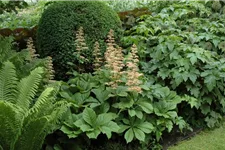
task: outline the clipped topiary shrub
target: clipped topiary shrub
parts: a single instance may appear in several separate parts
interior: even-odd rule
[[[53,60],[54,67],[56,71],[56,79],[63,79],[67,78],[65,73],[77,67],[71,66],[71,63],[75,65],[79,62],[78,61],[74,54],[76,50],[76,46],[75,42],[76,36],[76,31],[78,31],[80,27],[83,27],[86,43],[88,48],[86,56],[88,60],[89,64],[85,64],[85,71],[91,71],[92,67],[91,63],[93,59],[92,54],[94,43],[98,40],[102,52],[106,51],[105,50],[105,40],[110,29],[113,29],[116,38],[119,39],[122,33],[121,22],[116,12],[115,12],[103,2],[95,1],[74,1],[68,2],[55,2],[44,11],[39,23],[37,32],[38,52],[42,57],[51,56]],[[67,63],[70,62],[70,65]]]

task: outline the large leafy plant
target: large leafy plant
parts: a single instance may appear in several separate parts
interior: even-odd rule
[[[224,70],[224,29],[223,31],[224,15],[222,10],[223,2],[185,2],[153,2],[148,6],[152,6],[153,15],[147,15],[140,17],[137,21],[140,23],[125,33],[129,36],[123,38],[126,44],[136,43],[139,48],[139,54],[141,58],[141,67],[143,72],[147,75],[154,76],[154,82],[168,86],[171,90],[175,90],[181,96],[189,95],[189,105],[183,103],[178,108],[183,110],[181,113],[187,120],[196,125],[201,121],[194,120],[203,118],[208,127],[214,127],[219,121],[224,113]],[[214,7],[220,6],[219,11]],[[190,111],[190,106],[196,109],[191,109],[191,114]]]
[[[51,86],[47,87],[40,95],[37,95],[40,84],[43,78],[44,69],[40,67],[34,69],[27,77],[20,79],[17,78],[17,74],[15,66],[11,62],[7,61],[2,64],[0,72],[0,118],[1,122],[0,127],[0,144],[3,149],[8,149],[13,150],[15,149],[20,150],[28,149],[39,150],[41,147],[46,135],[57,129],[61,118],[63,114],[67,111],[68,105],[65,101],[56,101],[55,97],[58,88]]]
[[[170,91],[168,88],[157,85],[152,85],[146,82],[142,87],[143,93],[139,94],[128,91],[126,86],[119,86],[116,90],[103,84],[108,80],[105,73],[101,72],[99,75],[83,74],[75,74],[75,77],[71,79],[68,83],[63,83],[60,94],[62,98],[67,100],[73,104],[69,118],[61,129],[70,138],[80,137],[84,133],[91,139],[97,139],[100,134],[105,134],[109,140],[112,138],[113,133],[124,137],[127,143],[137,140],[139,141],[148,143],[149,139],[153,140],[155,138],[159,141],[163,132],[171,132],[174,126],[178,126],[181,130],[188,127],[185,121],[179,116],[178,116],[176,107],[184,98],[177,96],[175,92]]]

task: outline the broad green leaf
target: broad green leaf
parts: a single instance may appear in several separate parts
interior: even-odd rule
[[[113,113],[105,113],[98,115],[96,121],[96,125],[103,125],[109,123],[109,122],[117,117],[117,115]]]
[[[83,124],[80,126],[78,127],[84,132],[91,131],[95,130],[89,125],[87,124]]]
[[[197,56],[193,53],[189,54],[186,56],[191,59],[190,60],[190,61],[193,66],[197,61]]]
[[[195,74],[189,74],[189,79],[193,82],[191,83],[195,84],[197,77],[197,75]]]
[[[190,96],[185,95],[184,98],[184,100],[188,102],[189,105],[190,103],[192,109],[194,107],[199,108],[199,104],[198,99],[195,98]]]
[[[122,133],[129,128],[130,128],[130,126],[121,124],[120,126],[119,124],[119,128],[118,133]]]
[[[205,115],[209,113],[211,110],[210,111],[210,106],[209,106],[205,104],[203,105],[201,105],[200,109],[201,107],[201,112]]]
[[[133,106],[134,102],[134,100],[132,99],[122,99],[121,97],[120,101],[121,99],[121,102],[113,104],[112,106],[115,108],[123,109],[130,108]]]
[[[92,91],[95,95],[98,100],[102,102],[103,102],[109,98],[110,96],[110,94],[111,92],[107,90],[104,90],[100,88],[98,89],[93,89]]]
[[[106,125],[104,125],[110,128],[112,132],[113,131],[114,132],[118,132],[120,128],[117,124],[118,123],[116,123],[112,121],[111,121]]]
[[[69,100],[71,100],[71,95],[70,97],[69,93],[65,92],[61,92],[59,93],[60,95],[61,96],[66,99]]]
[[[111,130],[110,128],[106,126],[101,126],[103,127],[100,127],[101,132],[104,134],[106,134],[107,138],[110,139],[112,135]]]
[[[96,123],[96,119],[97,119],[96,115],[93,109],[89,108],[85,108],[82,114],[83,116],[84,121],[88,123],[88,124],[92,126]]]
[[[174,43],[170,42],[169,42],[167,43],[166,43],[169,50],[172,51],[174,48]]]
[[[116,90],[116,95],[122,97],[127,97],[128,96],[127,89],[127,88],[122,86],[118,86]]]
[[[72,98],[78,105],[82,105],[88,98],[90,94],[89,92],[87,93],[77,93],[72,96]]]
[[[143,131],[143,132],[148,134],[152,132],[154,129],[154,127],[151,123],[147,122],[143,122],[136,127],[140,129]]]
[[[175,119],[177,116],[177,112],[175,111],[168,111],[167,113],[171,118]]]
[[[137,128],[133,128],[134,134],[136,138],[140,141],[145,141],[145,133],[141,130]]]
[[[196,97],[198,97],[200,93],[200,89],[196,87],[192,87],[190,90],[192,96],[193,95]]]
[[[136,115],[136,114],[135,110],[131,109],[129,109],[128,112],[128,114],[132,117]]]
[[[205,76],[204,83],[206,83],[206,85],[209,91],[212,91],[213,89],[216,85],[216,77],[214,75],[210,75],[206,77]]]
[[[86,135],[91,139],[97,139],[98,135],[102,132],[98,129],[95,129],[95,130],[88,132],[86,132]]]
[[[129,143],[133,140],[134,136],[133,129],[131,128],[127,131],[126,132],[124,136],[125,139],[127,143]]]
[[[139,106],[143,109],[142,110],[148,114],[152,113],[153,111],[153,107],[151,103],[147,101],[138,101],[137,104]]]
[[[142,119],[143,118],[143,114],[142,111],[136,110],[135,109],[136,115],[139,119]]]
[[[74,131],[74,130],[66,126],[63,126],[59,129],[64,133],[70,138],[75,138],[79,136],[79,133],[80,135],[82,131],[78,130],[79,131]]]
[[[173,125],[172,121],[168,120],[167,122],[166,120],[166,127],[168,130],[168,132],[171,132],[173,127]]]
[[[180,130],[184,129],[186,127],[186,123],[183,119],[182,117],[178,117],[176,121],[176,125],[178,125]]]

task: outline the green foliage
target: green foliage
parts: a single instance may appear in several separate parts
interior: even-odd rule
[[[11,11],[17,12],[17,8],[23,8],[27,6],[28,5],[25,1],[21,0],[23,1],[0,1],[0,14],[4,13],[5,11],[8,12],[13,12]]]
[[[65,78],[68,71],[71,71],[71,65],[68,65],[68,62],[73,64],[75,67],[78,62],[73,54],[76,50],[75,43],[75,32],[81,27],[83,27],[86,41],[87,45],[89,48],[86,53],[87,57],[85,58],[89,60],[89,64],[85,64],[87,70],[92,70],[91,63],[93,60],[92,50],[95,42],[98,41],[100,45],[101,50],[104,51],[105,47],[105,43],[104,42],[110,29],[114,29],[115,37],[118,39],[121,35],[121,23],[119,18],[117,14],[103,2],[93,1],[76,1],[72,2],[57,2],[52,4],[44,11],[39,23],[38,31],[37,35],[38,45],[38,51],[41,56],[52,56],[56,72],[58,78]]]
[[[34,54],[35,51],[31,50],[28,48],[18,52],[14,49],[17,49],[15,44],[13,41],[14,38],[12,37],[4,37],[0,36],[0,69],[2,66],[3,62],[8,61],[12,62],[15,66],[17,73],[18,78],[20,79],[23,77],[27,76],[30,72],[32,70],[37,67],[43,67],[44,69],[45,82],[48,82],[50,78],[49,77],[50,72],[49,67],[49,62],[47,58],[45,58],[41,59],[36,57],[37,54]]]
[[[159,83],[164,86],[168,86],[172,90],[176,91],[181,96],[182,96],[189,105],[184,103],[178,108],[183,117],[190,123],[195,124],[200,123],[202,118],[206,122],[208,127],[213,127],[219,123],[224,112],[224,91],[225,87],[223,83],[225,79],[224,76],[224,70],[225,63],[223,47],[225,31],[223,27],[225,17],[222,11],[216,11],[212,8],[212,2],[153,2],[148,5],[152,8],[153,14],[152,16],[146,15],[141,17],[137,20],[139,23],[128,31],[126,31],[127,36],[123,39],[126,45],[136,43],[139,49],[139,55],[141,58],[141,70],[147,75],[154,77],[154,82]],[[219,2],[223,6],[223,2]]]
[[[31,71],[30,75],[20,80],[17,77],[15,66],[11,62],[7,61],[2,64],[0,72],[0,94],[0,117],[1,121],[0,128],[0,144],[3,149],[7,149],[12,150],[16,149],[19,150],[30,149],[39,150],[41,147],[46,135],[57,129],[58,127],[59,120],[66,111],[67,111],[68,105],[66,102],[60,101],[56,101],[55,96],[59,85],[51,86],[47,87],[39,96],[37,94],[40,84],[43,78],[44,69],[40,67],[36,68],[32,71]]]
[[[153,85],[149,82],[143,80],[144,84],[141,85],[143,92],[140,94],[128,91],[127,87],[122,84],[116,89],[106,86],[105,83],[110,80],[108,75],[107,77],[107,71],[102,70],[94,75],[88,74],[82,74],[74,73],[75,77],[70,79],[67,83],[63,83],[60,93],[61,98],[73,103],[71,109],[71,113],[67,121],[65,121],[64,126],[60,129],[70,138],[80,138],[84,132],[89,139],[97,139],[101,134],[105,134],[108,139],[112,139],[113,135],[117,137],[123,137],[127,143],[135,141],[139,141],[147,147],[147,143],[155,138],[159,141],[163,132],[171,132],[174,127],[178,126],[180,130],[187,129],[188,125],[181,116],[178,116],[177,111],[177,105],[181,103],[183,98],[178,96],[175,92],[171,91],[166,87],[163,87],[159,85]]]
[[[35,4],[31,5],[30,5],[25,9],[21,9],[16,12],[4,12],[4,13],[0,15],[0,20],[1,24],[0,25],[0,29],[3,28],[8,28],[12,30],[13,30],[17,28],[31,28],[37,25],[41,16],[41,15],[43,11],[47,6],[46,7],[47,3],[46,1],[40,1]],[[16,1],[17,3],[20,2],[21,4],[21,1]]]

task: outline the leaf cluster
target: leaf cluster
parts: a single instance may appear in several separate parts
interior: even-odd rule
[[[50,133],[59,128],[60,119],[67,110],[69,105],[64,101],[56,101],[56,97],[57,89],[59,88],[57,84],[48,87],[43,90],[40,95],[37,95],[39,88],[43,78],[44,72],[44,68],[38,67],[31,71],[28,76],[20,79],[17,76],[16,68],[9,60],[1,64],[0,75],[0,118],[1,122],[0,127],[0,144],[3,149],[13,150],[16,149],[18,150],[31,149],[37,150],[41,148],[42,144],[44,141],[46,135]]]
[[[154,78],[154,82],[168,87],[172,90],[176,91],[178,95],[188,97],[187,104],[183,104],[177,109],[183,110],[182,115],[190,123],[197,124],[201,121],[196,121],[196,116],[198,120],[204,119],[208,127],[213,127],[218,124],[224,112],[224,73],[225,75],[224,68],[225,64],[224,55],[224,23],[224,15],[222,11],[215,11],[213,7],[214,2],[193,2],[182,1],[178,2],[153,2],[149,4],[152,8],[153,14],[140,17],[137,21],[140,23],[125,33],[128,35],[123,39],[125,44],[128,45],[134,43],[138,45],[141,62],[141,69],[145,74]],[[219,2],[222,8],[224,2]]]
[[[139,141],[147,146],[149,141],[156,138],[158,142],[164,132],[171,132],[176,125],[181,130],[186,129],[189,127],[182,117],[177,114],[177,105],[183,101],[183,98],[178,96],[175,92],[170,91],[168,87],[163,87],[157,84],[153,85],[149,82],[145,81],[141,87],[143,91],[141,94],[134,92],[130,92],[124,83],[120,85],[115,89],[112,88],[104,84],[110,78],[107,75],[107,71],[102,70],[94,75],[88,74],[82,74],[74,73],[75,77],[70,79],[68,83],[64,83],[61,88],[60,95],[61,98],[73,103],[69,117],[61,129],[69,138],[75,138],[80,137],[85,134],[89,139],[97,139],[101,135],[106,135],[108,139],[112,139],[115,136],[123,137],[128,144],[132,141]]]

